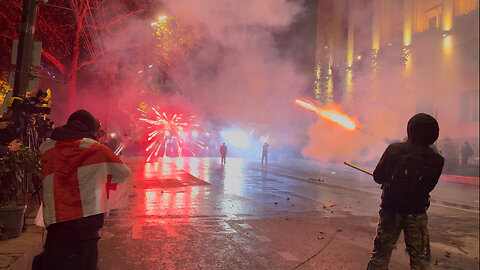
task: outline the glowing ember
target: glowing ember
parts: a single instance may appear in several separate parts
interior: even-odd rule
[[[156,40],[158,41],[156,45],[156,52],[159,57],[160,62],[163,65],[171,66],[178,60],[186,60],[190,51],[194,48],[195,38],[193,35],[191,26],[188,25],[187,22],[178,17],[174,17],[160,16],[157,21],[152,22],[151,25],[153,28],[153,34]]]
[[[155,113],[153,119],[147,118],[145,112],[139,109],[142,113],[142,117],[139,120],[149,124],[148,129],[151,130],[148,134],[147,140],[149,144],[145,150],[148,154],[147,163],[153,157],[163,157],[167,156],[169,152],[173,152],[180,156],[184,156],[184,152],[190,153],[195,156],[194,152],[187,146],[186,140],[188,136],[184,129],[190,126],[197,126],[191,123],[195,116],[186,117],[182,114],[160,112],[159,110],[152,107],[152,111]],[[203,149],[204,145],[201,141],[194,139],[191,141],[200,148]]]
[[[348,116],[340,112],[340,110],[334,108],[324,109],[321,108],[313,104],[306,101],[298,99],[294,101],[299,105],[303,107],[311,110],[315,112],[320,116],[336,123],[340,125],[348,130],[354,130],[356,129],[356,125],[352,119]]]

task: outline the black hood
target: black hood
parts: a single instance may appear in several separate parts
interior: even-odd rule
[[[420,113],[413,116],[408,122],[407,127],[408,141],[414,144],[427,146],[432,144],[438,139],[439,133],[439,128],[438,123],[434,117],[424,113]]]
[[[100,126],[98,122],[88,111],[83,110],[79,110],[71,114],[66,125],[56,128],[52,131],[51,139],[55,140],[78,139],[85,138],[89,138],[97,140],[96,133],[99,130]]]

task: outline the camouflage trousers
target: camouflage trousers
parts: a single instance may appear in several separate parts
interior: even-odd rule
[[[381,210],[377,232],[374,241],[374,247],[371,258],[368,264],[367,270],[387,270],[392,252],[401,232],[403,229],[406,248],[410,258],[410,269],[415,270],[422,270],[426,269],[426,265],[430,255],[427,224],[428,218],[426,213],[420,214],[407,214],[387,213]]]

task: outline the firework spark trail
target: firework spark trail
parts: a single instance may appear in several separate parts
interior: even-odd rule
[[[357,129],[357,126],[353,120],[348,116],[342,113],[338,110],[332,109],[322,109],[319,107],[311,103],[304,100],[295,99],[297,100],[294,101],[299,105],[303,107],[311,110],[315,112],[320,116],[331,121],[336,123],[348,130],[352,130],[352,131]]]
[[[155,108],[151,108],[154,113],[154,118],[147,118],[146,114],[143,110],[139,109],[142,113],[142,117],[138,119],[149,124],[148,129],[155,129],[147,134],[147,141],[150,143],[145,150],[146,152],[150,152],[147,159],[147,163],[153,157],[159,156],[166,157],[169,146],[173,147],[179,156],[184,156],[184,152],[187,150],[194,156],[196,156],[193,150],[189,148],[185,142],[188,135],[183,130],[188,126],[199,126],[191,123],[195,116],[187,117],[187,120],[183,120],[184,114],[168,114],[165,112],[160,112],[159,108]],[[194,139],[193,143],[203,149],[205,148],[200,145],[204,143]]]

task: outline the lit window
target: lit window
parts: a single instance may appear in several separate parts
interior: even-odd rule
[[[428,23],[429,21],[429,25],[428,29],[430,30],[433,30],[437,28],[437,16],[432,16],[434,17],[429,18]]]
[[[416,104],[416,112],[419,113],[425,113],[435,116],[434,109],[434,105],[431,99],[424,99],[422,100],[418,100]]]

